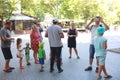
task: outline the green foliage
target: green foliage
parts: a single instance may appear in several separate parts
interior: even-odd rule
[[[120,25],[120,21],[116,21],[112,24],[115,24]]]
[[[0,18],[3,23],[4,18],[5,19],[8,19],[11,15],[13,11],[17,9],[15,5],[17,3],[13,0],[0,0]],[[1,27],[2,27],[2,26],[1,25]]]
[[[112,24],[116,21],[120,21],[120,9],[119,4],[120,6],[120,1],[118,0],[87,0],[0,0],[0,19],[9,18],[14,9],[15,11],[16,9],[16,3],[19,1],[21,1],[21,9],[22,13],[28,14],[29,15],[34,16],[41,19],[43,22],[45,14],[51,14],[55,17],[57,17],[61,19],[79,20],[85,20],[86,24],[88,20],[89,20],[95,16],[99,16],[103,17],[106,22],[110,24]]]

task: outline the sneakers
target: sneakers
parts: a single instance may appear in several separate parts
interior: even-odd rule
[[[42,69],[40,69],[40,72],[44,72],[44,70]]]
[[[95,72],[98,73],[98,68],[97,66]]]
[[[92,70],[92,67],[90,66],[86,68],[85,71],[89,71]]]
[[[78,59],[80,59],[79,55],[77,58]]]
[[[27,63],[28,66],[32,64],[31,63]]]
[[[71,59],[71,56],[69,56],[69,59]]]
[[[55,69],[50,69],[51,74],[54,70]]]
[[[59,73],[63,72],[63,69],[61,69],[57,72]]]

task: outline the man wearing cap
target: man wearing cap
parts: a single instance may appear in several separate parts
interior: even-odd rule
[[[91,34],[91,41],[89,49],[89,65],[85,70],[85,71],[89,71],[92,70],[92,65],[94,57],[95,49],[93,43],[93,39],[97,34],[97,30],[98,26],[104,27],[106,31],[107,30],[109,29],[109,28],[107,24],[103,21],[102,17],[98,16],[97,16],[91,20],[85,27],[86,29],[90,30]],[[98,68],[97,66],[96,68],[96,72],[98,72]],[[95,23],[95,25],[91,25],[94,21]],[[98,67],[98,62],[97,61],[97,65]],[[99,24],[102,23],[102,25]]]
[[[50,66],[50,72],[53,72],[54,70],[53,66],[54,68],[54,59],[55,55],[57,59],[57,65],[58,71],[59,73],[63,72],[62,67],[61,69],[60,58],[61,50],[63,45],[61,41],[61,38],[64,38],[64,35],[62,29],[58,24],[57,26],[58,22],[58,19],[56,18],[54,18],[52,22],[54,23],[50,26],[48,28],[45,34],[45,37],[48,37],[50,46],[51,53]]]

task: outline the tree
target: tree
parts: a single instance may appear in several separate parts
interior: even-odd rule
[[[1,28],[3,25],[3,21],[4,19],[8,19],[11,15],[14,10],[16,9],[14,0],[0,0],[0,17],[2,24]]]

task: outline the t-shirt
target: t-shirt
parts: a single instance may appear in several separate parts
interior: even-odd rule
[[[1,31],[1,35],[2,36],[0,37],[5,36],[9,38],[11,37],[11,35],[10,30],[6,29],[7,28],[2,28]],[[11,43],[11,40],[4,40],[1,38],[1,45],[2,48],[10,47]]]
[[[99,28],[94,25],[90,25],[92,26],[89,26],[89,29],[91,33],[91,44],[93,44],[93,40],[96,35],[97,37],[97,28]],[[104,25],[101,26],[104,27]]]
[[[91,33],[91,44],[93,44],[93,40],[96,35],[97,37],[97,27],[94,26],[96,25],[93,25],[89,27],[89,29]]]
[[[30,47],[26,47],[25,50],[25,54],[29,54],[30,52],[31,47],[30,49]]]
[[[95,37],[94,38],[94,44],[96,55],[97,56],[106,56],[106,50],[103,46],[104,42],[108,40],[102,36],[97,36]]]
[[[38,58],[44,58],[45,54],[45,50],[43,48],[39,48],[38,53]]]
[[[53,25],[49,26],[46,32],[48,35],[48,36],[50,47],[61,47],[62,45],[60,34],[63,33],[62,28],[58,25],[51,24]]]

